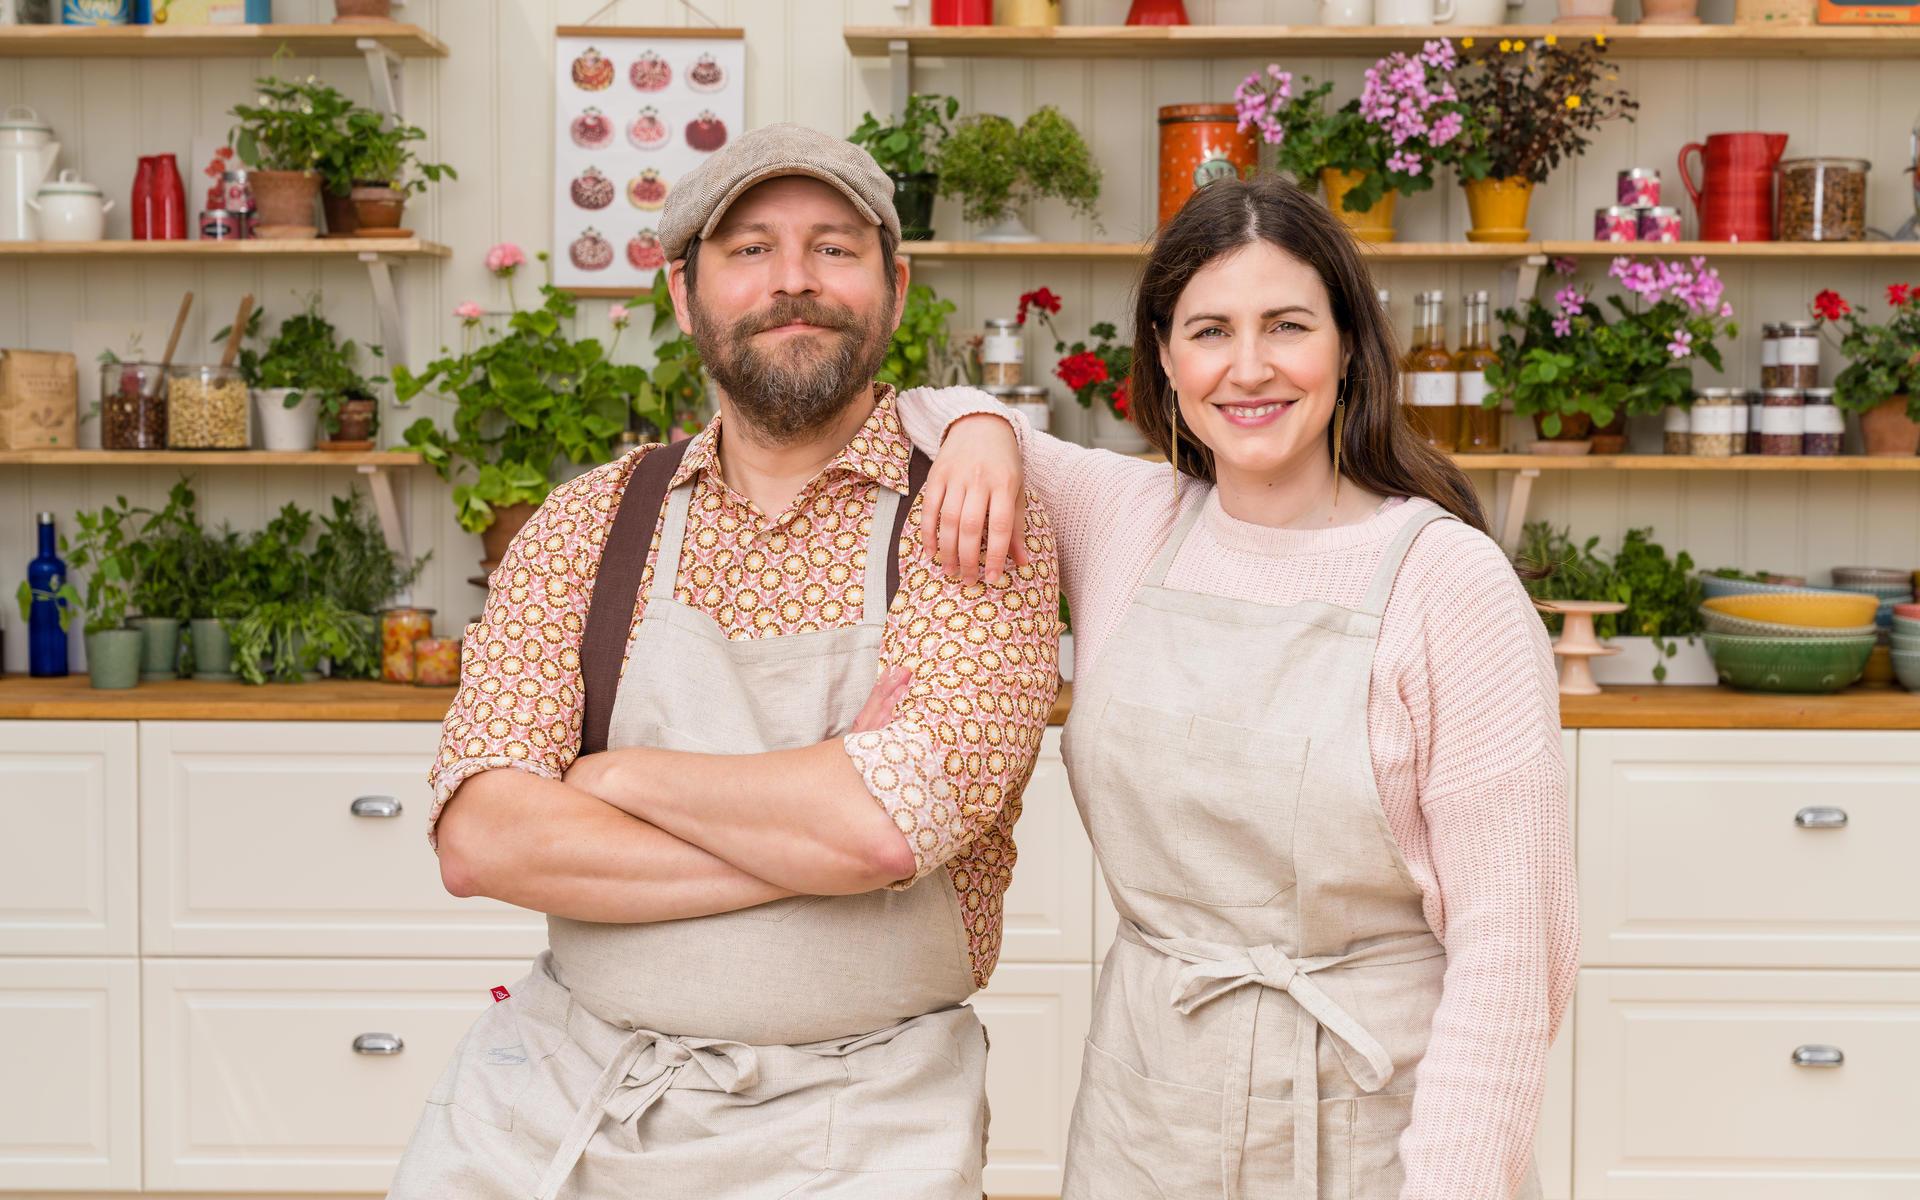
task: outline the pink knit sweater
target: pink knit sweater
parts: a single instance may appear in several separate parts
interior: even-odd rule
[[[1401,1148],[1406,1174],[1403,1200],[1509,1200],[1530,1163],[1550,1046],[1572,994],[1578,958],[1577,902],[1554,664],[1545,633],[1508,561],[1493,540],[1457,521],[1431,525],[1415,540],[1398,577],[1381,625],[1367,710],[1372,764],[1387,823],[1424,896],[1426,918],[1448,951],[1445,985]],[[971,388],[905,392],[898,408],[915,446],[934,453],[952,419],[991,410],[1012,420],[1024,450],[1028,483],[1049,510],[1058,546],[1062,590],[1072,610],[1076,676],[1091,673],[1177,516],[1171,467],[1086,448],[1031,431],[1024,418]],[[1182,477],[1177,504],[1205,510],[1169,570],[1168,587],[1272,604],[1316,600],[1358,606],[1388,541],[1427,500],[1391,501],[1359,524],[1309,531],[1250,525],[1225,513],[1212,486]]]

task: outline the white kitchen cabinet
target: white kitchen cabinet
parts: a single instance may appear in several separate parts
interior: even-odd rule
[[[1582,735],[1580,844],[1585,960],[1591,966],[1920,967],[1920,887],[1914,886],[1913,849],[1920,844],[1920,735],[1894,733],[1799,731],[1591,731]]]
[[[1576,1193],[1580,1200],[1904,1200],[1920,1194],[1920,1088],[1914,1083],[1920,1058],[1920,972],[1594,969],[1581,973],[1576,1051]]]
[[[987,1090],[991,1112],[985,1188],[992,1197],[1053,1197],[1059,1194],[1065,1158],[1066,1135],[1079,1082],[1082,1050],[1091,1020],[1092,966],[1085,964],[1010,964],[999,967],[988,989],[971,1000],[990,1037]]]
[[[139,969],[134,959],[11,959],[0,959],[0,1115],[0,1188],[59,1192],[138,1188],[141,1183]]]
[[[1019,857],[1004,902],[1003,962],[1087,962],[1093,935],[1093,855],[1068,786],[1060,749],[1060,729],[1047,729],[1031,780],[1023,795],[1023,811],[1014,831]]]
[[[0,954],[109,956],[137,954],[137,808],[135,726],[131,721],[0,721]]]
[[[425,777],[437,744],[438,726],[426,723],[144,722],[140,730],[142,829],[142,931],[144,953],[160,955],[475,957],[529,958],[545,946],[544,918],[485,898],[457,899],[445,891],[423,830],[432,801]]]
[[[491,1001],[490,987],[514,982],[528,969],[524,961],[235,960],[147,959],[144,966],[146,1188],[151,1189],[297,1193],[384,1192],[428,1095],[462,1036]],[[385,1038],[399,1039],[398,1053],[376,1053]]]

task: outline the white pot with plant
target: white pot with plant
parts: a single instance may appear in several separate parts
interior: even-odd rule
[[[320,415],[339,410],[341,398],[366,392],[369,383],[357,373],[357,347],[352,340],[341,341],[333,325],[321,313],[322,295],[318,291],[307,296],[304,310],[286,319],[264,350],[242,349],[237,361],[243,377],[253,390],[263,447],[269,451],[300,452],[316,450]],[[248,321],[247,338],[256,339],[260,336],[263,310],[256,308]],[[221,330],[215,340],[227,339],[230,330]]]
[[[978,241],[1027,242],[1040,240],[1021,220],[1020,209],[1031,200],[1050,197],[1061,200],[1076,214],[1097,222],[1096,210],[1102,176],[1082,135],[1072,123],[1053,106],[1043,106],[1018,126],[1004,116],[978,113],[959,122],[940,154],[940,195],[961,200],[964,219],[989,227],[976,235]]]
[[[1535,600],[1599,600],[1624,604],[1624,611],[1594,618],[1601,643],[1614,653],[1590,660],[1594,681],[1604,686],[1709,686],[1719,679],[1699,635],[1704,631],[1700,610],[1704,595],[1689,554],[1682,550],[1670,558],[1662,546],[1651,541],[1651,528],[1628,529],[1617,551],[1609,557],[1596,554],[1597,536],[1575,545],[1568,531],[1540,522],[1527,524],[1519,562],[1546,572],[1526,584]]]

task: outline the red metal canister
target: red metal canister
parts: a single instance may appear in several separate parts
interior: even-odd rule
[[[1234,104],[1186,104],[1159,108],[1159,224],[1165,224],[1201,186],[1221,178],[1247,178],[1257,167],[1257,137],[1253,130],[1239,132]]]

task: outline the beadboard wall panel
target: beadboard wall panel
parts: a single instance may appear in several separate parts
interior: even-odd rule
[[[841,132],[888,97],[886,61],[847,56],[841,26],[927,20],[927,0],[795,0],[642,0],[409,0],[400,13],[448,43],[450,58],[406,62],[407,114],[431,134],[426,153],[455,165],[463,177],[415,202],[408,223],[456,251],[452,261],[407,263],[398,271],[415,365],[460,338],[452,307],[469,298],[504,311],[506,293],[484,273],[482,254],[497,240],[543,248],[549,235],[551,28],[570,23],[744,26],[748,33],[750,125],[789,119]],[[1671,202],[1692,218],[1674,164],[1682,143],[1710,132],[1768,128],[1790,134],[1789,153],[1869,157],[1869,221],[1890,230],[1912,211],[1901,172],[1920,99],[1920,73],[1910,61],[1627,61],[1620,75],[1643,103],[1639,122],[1604,129],[1589,152],[1538,190],[1531,223],[1540,236],[1583,238],[1623,166],[1659,167]],[[1613,542],[1625,528],[1644,524],[1703,563],[1812,572],[1842,563],[1920,565],[1920,477],[1546,474],[1535,489],[1533,514]],[[1055,103],[1088,135],[1107,180],[1097,223],[1046,201],[1028,217],[1046,239],[1141,239],[1154,222],[1157,106],[1229,97],[1238,79],[1267,60],[1000,61],[926,58],[916,64],[916,90],[953,93],[966,109],[1021,115]],[[244,292],[252,292],[276,319],[320,288],[333,321],[362,344],[378,339],[364,271],[354,263],[0,264],[0,346],[73,349],[75,322],[120,322],[165,330],[184,289],[197,298],[178,359],[200,359]],[[267,60],[13,60],[0,60],[0,104],[31,103],[55,126],[68,165],[118,199],[109,230],[124,237],[132,173],[139,154],[174,151],[191,178],[193,138],[223,136],[228,110],[272,64]],[[1059,328],[1071,340],[1097,319],[1125,324],[1134,272],[1125,264],[944,264],[927,264],[919,275],[958,305],[952,327],[964,333],[1013,308],[1019,292],[1045,284],[1066,298]],[[160,469],[0,468],[0,590],[11,593],[32,554],[32,513],[51,508],[70,529],[72,510],[124,496],[158,504],[174,474]],[[1805,262],[1723,265],[1730,300],[1751,333],[1732,346],[1723,379],[1701,370],[1699,383],[1756,384],[1758,324],[1800,315],[1813,292],[1828,286],[1867,303],[1903,274],[1884,265]],[[437,609],[443,631],[479,612],[478,540],[458,529],[444,484],[422,469],[402,489],[415,549],[434,554],[414,598]],[[288,499],[313,509],[355,481],[348,470],[217,469],[195,476],[206,518],[255,529]],[[1499,286],[1489,267],[1399,265],[1378,272],[1404,334],[1415,290],[1444,288],[1456,334],[1460,291]],[[1444,178],[1432,191],[1400,201],[1400,237],[1414,241],[1455,239],[1467,221],[1460,189]],[[1313,0],[1186,0],[1196,22],[1307,23],[1316,17]],[[288,60],[278,70],[319,75],[366,102],[369,84],[358,60]],[[1364,61],[1303,58],[1282,65],[1357,90]],[[1129,0],[1066,0],[1068,21],[1119,23]],[[443,411],[430,395],[404,410],[386,403],[384,439],[392,444],[414,416]],[[328,20],[331,0],[274,0],[280,21]],[[583,304],[579,333],[611,338],[603,301]],[[25,663],[25,631],[10,613],[5,638],[9,667]],[[957,204],[941,200],[935,222],[944,237],[966,236]],[[634,329],[620,342],[619,357],[646,362],[649,339]],[[1029,342],[1030,375],[1039,379],[1053,357],[1036,332]],[[1517,21],[1549,20],[1552,0],[1532,0],[1509,11]],[[1081,413],[1057,396],[1057,422],[1071,436],[1082,430]],[[1706,17],[1726,20],[1732,0],[1704,0]],[[1603,262],[1582,268],[1580,282],[1605,282]],[[1488,474],[1480,482],[1496,504],[1501,484]]]

